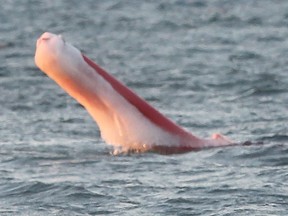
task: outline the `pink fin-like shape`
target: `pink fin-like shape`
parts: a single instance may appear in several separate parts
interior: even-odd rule
[[[130,103],[138,109],[142,114],[156,125],[168,132],[174,134],[181,136],[188,136],[191,138],[192,135],[174,123],[150,105],[144,100],[138,96],[132,91],[116,79],[111,75],[109,74],[103,69],[87,57],[83,55],[84,60],[99,74],[108,82],[110,83],[112,87]]]
[[[153,151],[165,154],[178,153],[182,153],[208,147],[214,147],[227,145],[231,145],[232,141],[219,134],[214,135],[211,139],[202,139],[195,136],[168,119],[127,87],[116,79],[70,44],[65,42],[61,36],[46,32],[37,41],[37,47],[35,55],[35,64],[60,86],[69,94],[85,107],[97,123],[101,132],[102,138],[109,144],[129,150],[144,151]]]

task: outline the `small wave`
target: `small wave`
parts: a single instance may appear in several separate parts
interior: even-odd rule
[[[241,21],[240,17],[233,15],[224,15],[226,16],[219,14],[221,13],[217,13],[213,14],[210,18],[209,16],[208,22],[211,23],[220,23],[226,25],[224,26],[236,25],[234,24],[240,25],[242,23],[242,19]]]
[[[252,51],[242,51],[240,52],[235,53],[237,54],[233,54],[229,56],[229,60],[233,62],[234,61],[240,61],[255,60],[259,60],[263,59],[263,56],[262,55]]]
[[[287,155],[288,151],[288,146],[284,144],[274,144],[276,143],[270,144],[265,144],[265,141],[264,144],[260,147],[251,146],[252,148],[247,151],[243,152],[237,156],[240,161],[242,161],[242,164],[250,164],[250,166],[255,166],[259,165],[263,166],[263,165],[271,167],[286,166],[288,163],[288,159]]]
[[[40,182],[27,182],[23,183],[10,183],[1,188],[1,193],[0,197],[7,197],[16,196],[18,197],[36,194],[44,192],[51,190],[51,189],[55,187],[51,184],[47,184]]]
[[[280,134],[276,134],[274,135],[261,137],[259,140],[265,142],[275,142],[284,143],[288,143],[288,135]]]
[[[187,23],[182,23],[180,24],[175,21],[167,20],[162,20],[160,21],[155,23],[151,26],[149,30],[154,32],[155,31],[160,31],[158,30],[165,31],[174,31],[186,29],[194,28],[193,23],[185,22]]]

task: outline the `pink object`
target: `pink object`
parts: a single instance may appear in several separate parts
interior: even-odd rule
[[[97,123],[100,129],[101,137],[109,144],[121,149],[121,151],[128,151],[132,150],[139,151],[154,151],[162,153],[179,153],[211,147],[231,145],[234,143],[225,137],[219,134],[214,134],[211,139],[200,139],[182,128],[167,118],[128,88],[70,44],[65,42],[61,36],[45,32],[37,41],[37,46],[35,56],[35,62],[37,66],[81,104],[83,105]]]

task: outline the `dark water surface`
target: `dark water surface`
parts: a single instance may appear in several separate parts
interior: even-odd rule
[[[0,192],[0,215],[196,215],[288,215],[288,114],[288,0],[247,0],[237,1],[217,0],[213,1],[203,0],[116,1],[110,0],[101,1],[55,0],[46,1],[26,0],[6,1],[1,2],[0,17]],[[109,153],[113,150],[99,138],[98,128],[85,110],[35,67],[33,59],[36,39],[45,31],[60,34],[168,116],[200,137],[210,136],[214,132],[220,132],[239,142],[250,140],[255,142],[262,141],[264,145],[229,147],[212,149],[180,155],[137,154],[113,156]]]

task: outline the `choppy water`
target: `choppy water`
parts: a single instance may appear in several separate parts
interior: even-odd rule
[[[213,1],[203,0],[115,1],[111,0],[101,1],[55,0],[47,1],[25,0],[1,1],[0,18],[0,170],[0,215],[262,215],[288,215],[288,117],[287,113],[288,101],[288,2],[284,0],[251,0],[235,1],[217,0]],[[204,137],[214,132],[220,132],[237,141],[264,141],[264,145],[212,149],[180,155],[165,156],[151,153],[112,156],[112,149],[100,140],[97,127],[85,110],[35,67],[33,60],[36,39],[45,31],[59,33],[76,46],[172,119],[197,135]]]

